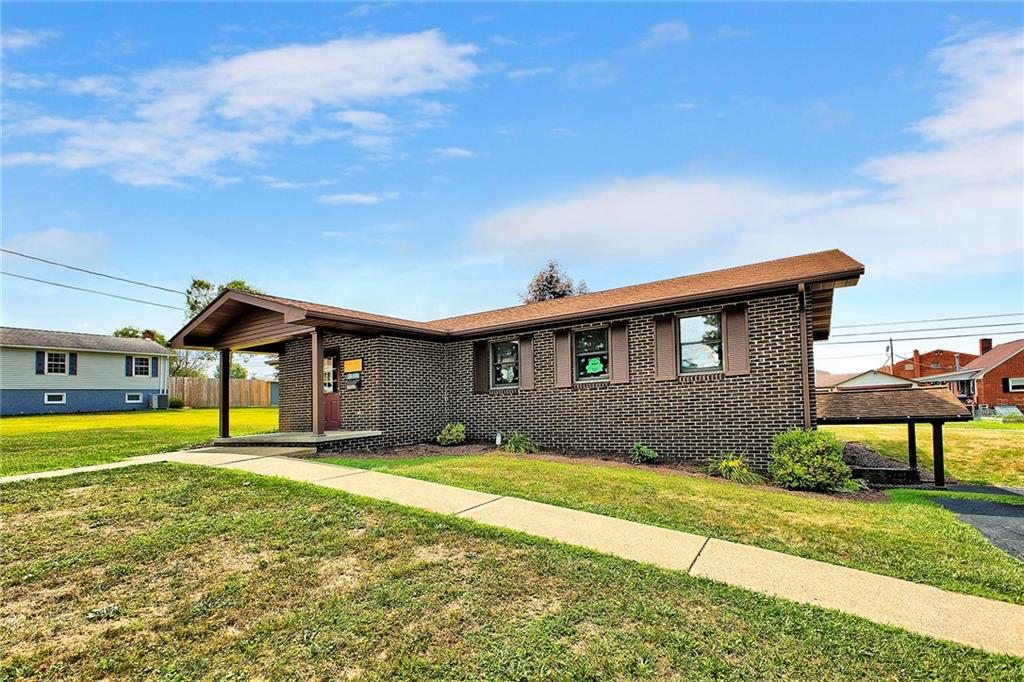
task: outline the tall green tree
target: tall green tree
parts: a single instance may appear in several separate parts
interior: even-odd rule
[[[234,379],[248,379],[248,370],[242,365],[236,362],[232,362],[229,375],[229,378]],[[220,368],[218,365],[214,370],[214,378],[220,378]]]
[[[590,292],[584,280],[576,282],[566,275],[556,260],[550,260],[532,279],[528,285],[526,292],[520,296],[523,303],[530,303],[574,296]]]
[[[231,289],[250,293],[261,294],[264,293],[256,288],[251,286],[243,280],[237,279],[218,285],[206,280],[198,278],[193,278],[191,283],[186,290],[186,319],[192,319],[204,309],[215,299],[226,290]]]

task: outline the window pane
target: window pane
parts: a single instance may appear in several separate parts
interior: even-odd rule
[[[66,372],[66,354],[62,353],[47,353],[47,373],[61,374]]]
[[[680,318],[679,323],[679,337],[681,343],[702,343],[707,344],[721,340],[721,322],[719,313],[711,314]]]
[[[518,363],[503,363],[494,366],[493,381],[493,386],[506,386],[518,384]]]
[[[721,368],[721,343],[710,344],[693,343],[680,345],[680,367],[683,372],[701,369],[716,369]]]
[[[582,379],[594,379],[607,377],[608,373],[608,352],[589,355],[577,356],[576,361],[576,377]]]
[[[607,351],[608,347],[608,342],[607,338],[608,330],[605,328],[577,332],[575,334],[576,354]]]
[[[506,362],[516,362],[518,359],[518,344],[514,342],[503,342],[492,344],[493,354],[493,363]]]
[[[150,363],[149,358],[144,358],[136,357],[134,360],[134,374],[141,376],[149,376],[149,365]]]

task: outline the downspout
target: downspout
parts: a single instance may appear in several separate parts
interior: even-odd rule
[[[800,336],[803,403],[803,420],[805,429],[811,429],[810,399],[808,339],[807,334],[806,288],[804,283],[798,284],[799,306]]]

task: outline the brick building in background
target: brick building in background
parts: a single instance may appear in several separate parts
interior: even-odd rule
[[[957,371],[928,376],[926,382],[931,383],[945,383],[967,405],[994,408],[1000,406],[1016,406],[1024,411],[1024,338],[994,346],[990,338],[981,338],[979,342],[980,355]]]
[[[898,360],[893,364],[887,364],[879,368],[880,371],[904,378],[915,379],[959,370],[980,356],[974,354],[938,349],[922,353],[915,349],[912,357]]]

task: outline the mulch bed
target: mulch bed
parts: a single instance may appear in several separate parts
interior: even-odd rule
[[[856,467],[869,468],[906,469],[908,463],[887,457],[861,443],[853,441],[845,444],[843,459],[848,465]],[[921,483],[934,483],[934,472],[919,463],[918,467]],[[956,483],[947,474],[947,483]]]

